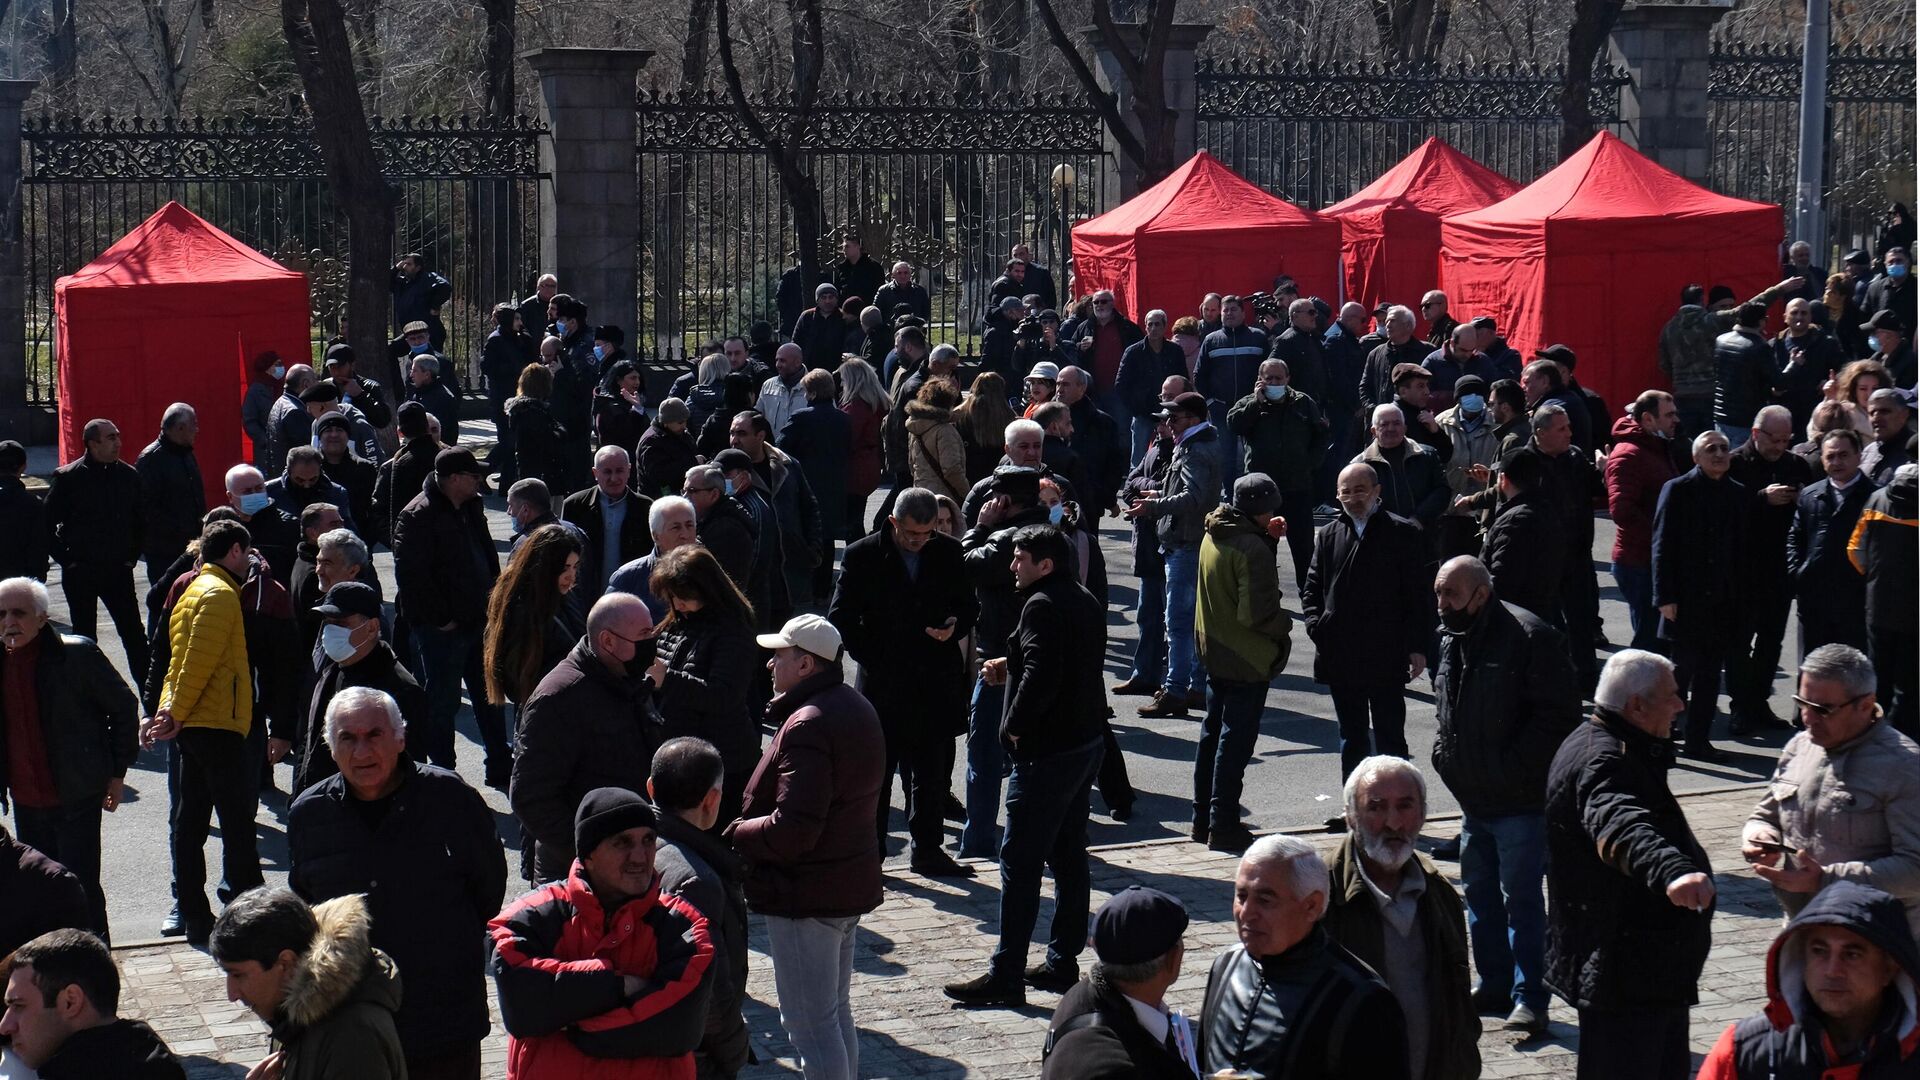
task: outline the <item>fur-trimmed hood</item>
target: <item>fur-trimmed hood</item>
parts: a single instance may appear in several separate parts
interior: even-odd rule
[[[285,1027],[290,1035],[317,1025],[353,999],[396,1012],[401,1000],[400,974],[392,959],[370,945],[371,918],[364,897],[355,893],[316,905],[313,910],[319,929],[313,945],[303,957],[288,983],[276,1022],[276,1035],[285,1038],[280,1029]]]

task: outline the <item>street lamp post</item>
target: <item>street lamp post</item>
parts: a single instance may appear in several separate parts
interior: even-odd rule
[[[1059,256],[1055,264],[1058,269],[1059,276],[1056,280],[1059,287],[1065,291],[1065,296],[1055,298],[1062,303],[1072,290],[1068,287],[1071,253],[1070,238],[1071,207],[1077,173],[1070,164],[1060,163],[1051,170],[1051,184],[1058,215],[1058,226]]]

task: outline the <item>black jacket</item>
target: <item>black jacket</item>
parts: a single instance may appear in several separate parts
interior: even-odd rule
[[[1847,544],[1871,493],[1876,490],[1863,472],[1843,492],[1835,494],[1828,479],[1821,479],[1801,490],[1788,540],[1788,569],[1801,605],[1802,618],[1815,611],[1834,618],[1857,619],[1865,604],[1865,579],[1853,568],[1846,554]]]
[[[1166,378],[1176,375],[1184,377],[1188,375],[1184,349],[1170,338],[1164,339],[1156,353],[1144,338],[1124,350],[1116,380],[1115,391],[1129,418],[1149,417],[1159,406],[1159,391]]]
[[[1227,412],[1227,429],[1240,439],[1243,471],[1266,473],[1283,492],[1307,492],[1326,453],[1330,427],[1316,400],[1296,390],[1277,402],[1268,400],[1263,391],[1256,391],[1238,399]]]
[[[378,482],[379,467],[375,462],[357,455],[350,449],[339,462],[323,461],[323,476],[347,493],[348,505],[340,508],[347,521],[369,545],[385,541],[388,535],[384,530],[389,523],[380,521],[373,512],[374,496]]]
[[[293,567],[298,560],[298,550],[303,534],[297,517],[276,505],[270,505],[243,523],[248,531],[254,549],[266,560],[274,580],[284,587],[290,586]]]
[[[1715,340],[1713,358],[1716,371],[1713,417],[1715,423],[1750,428],[1755,413],[1771,400],[1774,380],[1773,351],[1760,331],[1746,332],[1736,328],[1720,335]]]
[[[480,1041],[490,1030],[484,960],[487,923],[502,907],[508,869],[493,814],[483,798],[452,771],[412,762],[404,754],[395,768],[402,778],[376,825],[358,805],[342,776],[331,776],[298,796],[288,812],[289,886],[310,904],[364,892],[372,919],[371,944],[400,964],[405,984],[395,1024],[408,1053],[427,1057]]]
[[[1913,602],[1916,589],[1916,519],[1920,517],[1917,501],[1915,469],[1909,468],[1896,474],[1891,484],[1873,493],[1866,503],[1849,552],[1850,559],[1865,577],[1865,621],[1870,628],[1913,635],[1920,617]]]
[[[558,419],[553,405],[548,401],[526,397],[513,397],[504,406],[508,427],[512,434],[515,473],[520,478],[540,478],[548,485],[550,495],[559,499],[567,489],[569,470],[565,445],[571,437],[584,431],[570,432]]]
[[[1326,399],[1329,385],[1329,374],[1323,348],[1322,335],[1312,331],[1304,331],[1290,326],[1273,339],[1270,355],[1288,364],[1289,385],[1318,403]]]
[[[529,364],[538,362],[538,343],[533,334],[544,320],[546,306],[536,297],[528,298],[541,309],[531,318],[522,317],[525,329],[518,333],[507,333],[497,329],[489,334],[482,347],[481,370],[487,381],[488,396],[496,401],[503,401],[514,394],[519,374]]]
[[[618,678],[592,654],[584,637],[571,654],[543,678],[531,697],[521,708],[508,801],[535,846],[536,881],[564,880],[574,859],[574,816],[581,799],[595,788],[611,786],[644,792],[654,750],[662,741],[646,700],[646,678]]]
[[[1081,470],[1086,483],[1080,490],[1083,512],[1094,517],[1113,509],[1112,497],[1116,493],[1129,466],[1129,437],[1118,421],[1095,405],[1089,394],[1070,407],[1072,426],[1071,448],[1079,458]]]
[[[1201,1031],[1201,1075],[1229,1068],[1290,1080],[1410,1080],[1409,1053],[1404,1032],[1404,1014],[1391,992],[1373,971],[1331,940],[1324,928],[1317,923],[1300,942],[1279,955],[1256,960],[1237,944],[1215,959],[1208,977]]]
[[[40,1065],[37,1075],[42,1080],[97,1080],[108,1076],[118,1080],[186,1080],[183,1067],[161,1038],[144,1022],[131,1019],[118,1019],[101,1026],[79,1030],[69,1035],[51,1058]]]
[[[1562,634],[1525,609],[1498,601],[1497,589],[1465,634],[1444,633],[1435,672],[1437,730],[1432,755],[1434,767],[1465,812],[1482,818],[1543,813],[1548,772],[1557,750],[1580,719],[1580,696]]]
[[[0,828],[0,893],[7,901],[0,905],[0,955],[8,955],[24,944],[45,933],[64,928],[99,930],[90,924],[92,911],[86,888],[72,872],[39,851],[22,843]]]
[[[1402,686],[1407,680],[1408,655],[1427,653],[1434,615],[1425,539],[1416,524],[1376,507],[1360,536],[1344,511],[1317,531],[1301,602],[1309,638],[1315,643],[1314,679],[1328,685]]]
[[[457,444],[460,430],[459,401],[445,377],[437,376],[424,386],[407,385],[405,400],[420,402],[428,412],[439,420],[441,427],[441,441],[449,447]]]
[[[1493,576],[1496,595],[1544,619],[1553,620],[1559,611],[1564,559],[1569,552],[1558,508],[1543,491],[1523,490],[1500,506],[1485,536],[1481,558]]]
[[[1005,709],[1000,726],[1001,741],[1013,759],[1030,760],[1083,746],[1101,739],[1106,729],[1107,703],[1103,671],[1105,648],[1105,613],[1102,605],[1074,579],[1070,568],[1056,567],[1054,572],[1025,590],[1019,621],[1009,641]]]
[[[458,508],[443,494],[436,479],[430,476],[421,489],[399,514],[392,532],[397,596],[396,605],[415,627],[437,628],[450,624],[476,631],[484,625],[488,596],[499,571],[498,555],[486,523],[484,506],[478,495]]]
[[[1749,532],[1743,578],[1749,588],[1781,590],[1791,588],[1787,580],[1787,545],[1795,514],[1797,500],[1782,506],[1771,506],[1766,501],[1764,493],[1768,485],[1783,484],[1803,489],[1821,477],[1803,457],[1784,451],[1776,461],[1768,462],[1758,452],[1757,445],[1750,440],[1731,454],[1728,475],[1746,490],[1750,504],[1748,524]]]
[[[432,470],[435,457],[442,447],[429,436],[423,435],[404,441],[393,456],[378,466],[373,499],[373,517],[378,520],[379,541],[390,545],[395,523],[400,513],[421,490]]]
[[[51,539],[43,505],[39,496],[29,490],[19,478],[0,475],[0,521],[8,522],[10,527],[0,539],[0,577],[28,577],[45,581],[48,572]]]
[[[382,640],[360,662],[344,667],[324,657],[317,672],[297,731],[286,730],[294,725],[277,721],[269,726],[271,736],[294,742],[300,750],[299,764],[295,772],[293,793],[300,794],[315,784],[337,774],[337,766],[324,739],[326,707],[341,690],[352,687],[371,687],[393,696],[410,731],[425,735],[428,718],[424,693],[418,680],[400,663],[392,648]],[[424,760],[424,751],[415,756]]]
[[[885,325],[892,326],[896,315],[895,308],[901,305],[909,307],[911,313],[926,321],[931,321],[930,296],[925,288],[911,281],[903,287],[890,281],[886,284],[881,285],[869,299],[881,311]]]
[[[1663,633],[1668,637],[1695,640],[1733,639],[1743,631],[1751,584],[1743,571],[1750,560],[1745,551],[1751,537],[1751,498],[1749,492],[1729,476],[1715,482],[1696,467],[1664,485],[1656,508],[1653,542],[1653,604],[1678,604],[1677,623],[1662,622]]]
[[[659,840],[655,861],[661,895],[683,897],[706,918],[708,935],[714,946],[714,957],[706,972],[709,988],[704,1035],[694,1057],[704,1077],[707,1068],[729,1077],[745,1066],[749,1056],[749,1034],[741,1011],[749,974],[748,910],[743,888],[743,867],[724,842],[663,810],[656,828]]]
[[[1368,352],[1357,389],[1363,425],[1370,420],[1371,412],[1377,405],[1394,401],[1395,394],[1391,378],[1391,370],[1400,363],[1421,364],[1432,350],[1431,344],[1415,336],[1396,346],[1390,341],[1381,341]]]
[[[1233,329],[1223,327],[1208,334],[1203,340],[1195,358],[1192,380],[1197,391],[1206,397],[1215,423],[1224,420],[1228,406],[1244,395],[1257,381],[1259,365],[1266,359],[1270,345],[1266,333],[1255,326],[1244,325]]]
[[[100,801],[110,779],[124,777],[138,755],[137,730],[141,709],[135,694],[93,641],[83,637],[58,633],[49,622],[38,634],[39,651],[34,674],[40,725],[49,768],[62,805]],[[7,717],[0,716],[0,809],[8,803],[5,779],[8,775]],[[13,661],[0,654],[0,665]]]
[[[1008,642],[1020,617],[1023,602],[1016,589],[1010,567],[1013,533],[1027,525],[1048,523],[1046,508],[1037,506],[1020,512],[992,526],[974,526],[962,538],[964,564],[969,582],[976,591],[980,603],[975,646],[980,659],[1008,656]]]
[[[847,525],[848,465],[852,450],[852,425],[848,417],[829,400],[813,402],[791,413],[777,443],[804,476],[817,508],[820,525],[816,539],[830,548],[833,541],[841,539]]]
[[[840,297],[844,299],[858,297],[870,304],[874,302],[877,294],[887,280],[886,272],[872,256],[863,252],[858,260],[850,263],[842,259],[832,269],[832,278]],[[882,314],[891,322],[891,313],[883,309]]]
[[[697,464],[698,453],[693,438],[685,432],[674,432],[655,421],[638,438],[634,485],[645,497],[654,498],[667,494],[681,494],[686,473]]]
[[[890,524],[883,524],[879,530],[847,546],[827,617],[841,633],[846,650],[862,668],[859,688],[874,706],[884,728],[896,739],[909,732],[947,738],[966,731],[966,704],[971,677],[959,642],[971,633],[980,608],[964,572],[961,543],[937,531],[920,551],[918,577],[910,577]],[[925,632],[943,625],[954,619],[953,635],[943,643]]]
[[[643,411],[638,410],[616,391],[609,394],[605,387],[595,392],[592,400],[594,439],[595,449],[610,445],[624,449],[631,456],[637,453],[638,442],[649,426],[648,418]]]
[[[698,522],[697,537],[714,555],[735,585],[743,591],[747,589],[752,569],[757,524],[735,499],[723,494]]]
[[[84,566],[101,569],[129,568],[143,555],[143,523],[145,514],[140,473],[123,461],[102,465],[85,455],[55,471],[46,498],[46,549],[61,567]],[[8,517],[8,530],[17,534],[32,524]]]
[[[1691,1006],[1697,999],[1696,984],[1710,947],[1712,909],[1699,913],[1673,905],[1665,894],[1670,882],[1692,872],[1712,874],[1712,868],[1668,785],[1672,745],[1632,726],[1604,707],[1569,735],[1551,762],[1547,790],[1548,914],[1545,985],[1578,1009],[1633,1010]]]
[[[1185,1062],[1147,1032],[1120,990],[1105,979],[1102,969],[1097,966],[1091,975],[1066,991],[1051,1018],[1043,1059],[1041,1080],[1194,1080],[1194,1074]]]
[[[658,657],[666,662],[667,673],[654,698],[662,726],[661,740],[694,735],[712,743],[720,751],[727,772],[736,774],[749,772],[760,758],[760,734],[751,698],[762,663],[751,625],[733,622],[716,606],[693,613],[675,613],[658,635]]]
[[[597,597],[605,582],[618,567],[653,551],[653,542],[649,526],[649,517],[652,500],[630,486],[625,496],[625,515],[620,528],[618,559],[610,566],[602,566],[606,531],[603,513],[604,495],[596,485],[566,496],[559,517],[580,527],[588,539],[578,566],[578,579],[589,595]]]
[[[136,462],[143,505],[143,559],[159,565],[169,564],[202,530],[201,519],[207,510],[206,495],[201,473],[192,447],[171,443],[162,435],[142,451]]]

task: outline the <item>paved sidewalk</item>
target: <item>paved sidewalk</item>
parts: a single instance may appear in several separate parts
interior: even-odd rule
[[[1026,1010],[951,1008],[940,992],[943,983],[983,971],[997,921],[997,881],[990,868],[971,882],[932,881],[909,874],[899,857],[889,863],[887,901],[861,922],[853,994],[862,1037],[861,1077],[921,1076],[1005,1079],[1037,1076],[1039,1053],[1055,996],[1032,991]],[[1759,785],[1684,796],[1688,816],[1718,869],[1719,900],[1712,949],[1693,1014],[1693,1049],[1703,1054],[1729,1022],[1755,1011],[1763,1000],[1765,951],[1779,925],[1779,911],[1766,885],[1745,871],[1738,857],[1738,830],[1758,797]],[[192,1077],[238,1077],[268,1049],[264,1027],[241,1006],[226,1001],[221,972],[210,958],[182,944],[134,946],[117,952],[124,973],[123,1012],[149,1021],[189,1064]],[[1210,957],[1235,940],[1231,919],[1231,877],[1235,860],[1184,841],[1154,841],[1094,850],[1094,904],[1127,885],[1148,884],[1179,896],[1192,912],[1186,972],[1171,994],[1173,1004],[1197,1016]],[[1516,1047],[1505,1033],[1489,1032],[1481,1040],[1485,1077],[1572,1077],[1578,1036],[1570,1009],[1555,1001],[1551,1039]],[[797,1063],[779,1025],[763,927],[756,919],[747,1019],[760,1065],[746,1070],[745,1077],[798,1076]],[[504,1077],[505,1038],[495,1014],[495,1034],[486,1045],[485,1076]],[[1457,833],[1457,821],[1432,822],[1427,835],[1442,837]],[[1044,900],[1037,937],[1043,942],[1051,903]],[[1329,854],[1339,838],[1322,833]]]

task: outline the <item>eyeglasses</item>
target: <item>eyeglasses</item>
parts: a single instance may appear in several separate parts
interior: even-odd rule
[[[1827,717],[1838,711],[1849,707],[1871,696],[1871,692],[1858,695],[1838,704],[1824,704],[1808,700],[1798,695],[1792,695],[1792,700],[1800,707],[1822,717]]]

